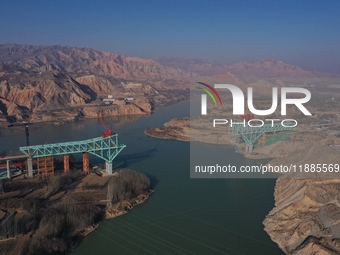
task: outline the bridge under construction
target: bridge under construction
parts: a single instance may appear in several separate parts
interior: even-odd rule
[[[99,137],[91,139],[79,141],[59,143],[48,144],[19,147],[20,151],[26,155],[27,159],[28,176],[33,178],[33,173],[32,158],[43,158],[46,160],[41,162],[47,164],[48,160],[45,158],[62,155],[64,156],[64,172],[70,172],[69,163],[69,154],[83,153],[83,169],[85,172],[89,172],[89,154],[94,155],[106,161],[106,170],[108,174],[112,174],[112,162],[116,157],[127,145],[119,144],[118,138],[118,134],[111,134],[111,135]]]
[[[245,143],[245,153],[252,153],[254,145],[259,138],[267,133],[272,133],[284,131],[291,131],[292,127],[287,126],[283,126],[279,124],[264,124],[260,127],[251,127],[247,125],[233,125],[229,132],[233,135],[238,135],[242,138]],[[235,119],[235,123],[237,122]]]
[[[106,126],[103,120],[102,113],[99,111],[98,116],[104,129],[102,136],[86,140],[38,145],[30,146],[29,139],[29,133],[28,124],[25,124],[26,146],[18,148],[25,155],[0,158],[0,161],[7,161],[7,178],[11,178],[10,161],[23,158],[27,158],[27,167],[28,177],[33,178],[33,159],[37,159],[38,170],[40,174],[45,175],[45,176],[54,174],[54,161],[53,157],[62,155],[64,162],[64,172],[66,173],[70,171],[69,156],[71,154],[83,153],[83,172],[90,173],[89,162],[89,153],[105,160],[106,166],[106,170],[107,174],[112,174],[112,162],[116,157],[127,145],[119,144],[118,134],[112,132],[112,126]]]

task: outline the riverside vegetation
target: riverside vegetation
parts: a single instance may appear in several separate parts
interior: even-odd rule
[[[40,178],[2,181],[5,194],[0,196],[0,254],[14,255],[21,254],[29,255],[64,254],[73,248],[82,237],[94,229],[102,219],[119,215],[128,211],[136,204],[143,202],[152,191],[150,187],[150,179],[144,174],[126,168],[115,172],[113,176],[101,177],[94,174],[86,175],[80,171],[73,171],[68,174],[57,175],[46,178]],[[108,208],[111,215],[105,215]],[[109,196],[110,201],[106,201]]]

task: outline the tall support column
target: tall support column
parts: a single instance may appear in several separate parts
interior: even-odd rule
[[[245,144],[245,153],[252,153],[253,149],[253,144]]]
[[[106,170],[107,174],[111,175],[112,173],[112,162],[110,163],[111,162],[106,162]]]
[[[7,162],[7,178],[10,179],[11,179],[11,175],[10,164],[10,160],[5,161]]]
[[[85,173],[89,173],[89,156],[87,152],[86,152],[84,153],[83,154],[83,170]]]
[[[33,178],[33,170],[32,157],[29,157],[27,160],[28,176],[29,178]]]
[[[69,156],[70,155],[66,154],[64,156],[63,154],[64,164],[64,173],[68,173],[70,171],[69,160]]]

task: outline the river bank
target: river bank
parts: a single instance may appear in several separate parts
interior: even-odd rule
[[[297,176],[291,176],[282,175],[277,179],[275,187],[275,206],[268,214],[263,222],[266,231],[274,242],[287,254],[297,255],[314,254],[334,255],[340,252],[339,234],[340,230],[338,218],[340,198],[337,194],[340,187],[340,182],[337,175],[312,176],[304,174]],[[269,144],[261,144],[254,149],[253,153],[243,155],[248,158],[271,158],[270,165],[277,166],[290,164],[298,166],[324,164],[334,166],[339,164],[339,154],[338,145],[340,140],[330,129],[325,132],[318,132],[314,127],[302,126],[299,131],[290,132],[288,140],[276,139],[276,142]],[[206,123],[198,118],[194,119],[184,118],[179,119],[175,118],[165,123],[163,127],[145,129],[145,135],[160,139],[168,139],[184,141],[196,141],[207,144],[222,145],[233,145],[243,150],[239,140],[217,127],[213,129]],[[195,133],[190,135],[190,131]]]
[[[112,176],[100,177],[94,174],[86,175],[79,171],[71,172],[70,174],[53,176],[46,179],[37,178],[31,179],[19,179],[3,182],[5,194],[1,196],[0,207],[2,212],[0,221],[1,227],[1,237],[0,248],[1,254],[57,254],[71,252],[83,238],[96,229],[103,220],[120,216],[127,213],[135,206],[144,202],[154,192],[150,187],[150,181],[145,175],[131,170],[124,169],[117,172]]]
[[[266,158],[271,159],[270,164],[275,165],[285,164],[287,162],[298,165],[301,164],[322,162],[332,164],[338,163],[337,159],[339,152],[337,145],[340,144],[340,137],[334,135],[335,133],[331,131],[321,132],[310,126],[305,125],[296,130],[281,132],[281,134],[286,134],[280,136],[280,132],[272,134],[264,135],[265,139],[260,138],[258,143],[255,145],[252,153],[244,154],[245,157],[254,159],[259,158]],[[216,145],[231,145],[236,146],[239,151],[243,151],[244,143],[239,139],[239,135],[234,135],[224,127],[216,126],[214,129],[208,121],[198,118],[175,118],[165,123],[162,127],[148,127],[145,131],[146,135],[154,138],[197,142]]]
[[[121,116],[146,115],[151,114],[154,110],[154,106],[150,103],[146,101],[137,100],[130,102],[123,100],[117,100],[114,104],[106,105],[102,105],[99,103],[94,103],[81,106],[49,110],[50,111],[38,111],[32,114],[29,118],[20,120],[10,123],[6,121],[0,121],[0,126],[3,127],[9,126],[10,127],[21,126],[27,123],[32,124],[51,124],[58,125],[79,120],[94,118],[98,118],[98,114],[100,114],[104,117],[113,116]]]

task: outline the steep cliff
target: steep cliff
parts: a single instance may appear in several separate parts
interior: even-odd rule
[[[301,179],[280,177],[277,181],[275,191],[275,207],[268,215],[264,221],[265,229],[273,241],[277,243],[282,250],[287,254],[296,255],[315,254],[320,255],[331,255],[340,254],[340,222],[339,218],[340,212],[340,179]]]

